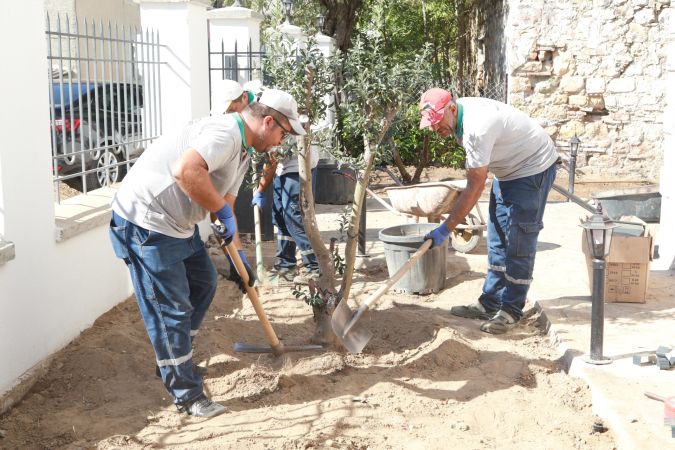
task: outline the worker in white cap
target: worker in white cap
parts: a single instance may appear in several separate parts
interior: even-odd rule
[[[236,80],[222,80],[214,90],[214,94],[212,98],[212,106],[210,114],[212,116],[236,112],[240,112],[252,101],[252,97]]]

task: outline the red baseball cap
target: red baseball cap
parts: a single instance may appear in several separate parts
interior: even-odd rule
[[[422,129],[440,122],[444,116],[444,108],[452,99],[452,94],[444,89],[438,88],[432,88],[422,94],[419,106],[422,117],[420,123],[419,128]]]

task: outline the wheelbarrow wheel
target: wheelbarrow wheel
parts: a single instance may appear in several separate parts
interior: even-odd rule
[[[482,236],[482,230],[478,229],[469,230],[465,229],[454,229],[451,234],[451,245],[454,250],[463,253],[469,253],[476,248]],[[462,224],[466,225],[479,226],[481,221],[473,214],[469,214],[464,220]]]

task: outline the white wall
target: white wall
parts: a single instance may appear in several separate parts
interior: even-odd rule
[[[162,131],[175,129],[195,118],[209,115],[208,49],[207,39],[206,4],[201,2],[141,0],[141,22],[143,27],[157,30],[160,35],[160,43],[164,45],[160,57],[166,63],[161,66],[161,77],[162,83],[161,96]]]
[[[0,383],[0,395],[12,388],[24,373],[69,342],[104,312],[129,295],[131,291],[125,267],[112,254],[105,227],[100,227],[59,244],[55,242],[55,212],[52,183],[49,123],[49,105],[43,0],[25,0],[9,14],[2,15],[0,26],[0,42],[19,42],[23,44],[3,46],[3,59],[10,61],[21,61],[21,70],[3,70],[0,74],[0,97],[9,108],[0,108],[0,134],[3,144],[0,148],[0,223],[4,223],[3,238],[15,244],[16,258],[0,266]]]

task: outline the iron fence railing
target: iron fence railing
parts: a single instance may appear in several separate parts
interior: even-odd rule
[[[238,42],[235,39],[233,50],[226,51],[226,44],[223,39],[216,48],[212,48],[210,40],[208,49],[209,55],[209,63],[210,83],[213,84],[215,80],[223,80],[228,79],[237,81],[241,83],[255,79],[263,79],[262,67],[265,54],[265,50],[264,46],[260,48],[260,51],[253,51],[252,42],[250,38],[245,48],[241,48]]]
[[[48,15],[46,23],[47,56],[51,69],[49,80],[51,141],[53,177],[59,202],[59,183],[63,182],[83,192],[119,182],[151,141],[161,134],[161,112],[160,51],[159,33],[146,30],[140,30],[135,27],[84,20],[83,28],[78,19],[62,19],[59,14],[54,23]]]

